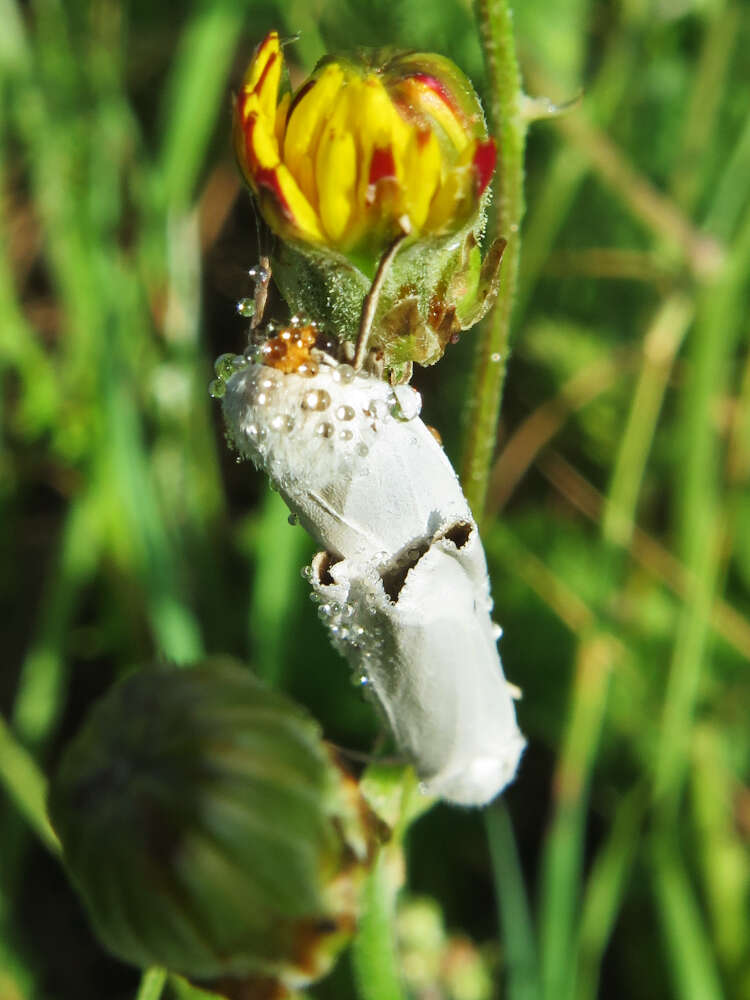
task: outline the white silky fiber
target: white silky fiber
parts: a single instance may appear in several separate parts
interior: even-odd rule
[[[464,805],[483,805],[513,780],[525,743],[517,725],[510,687],[505,681],[496,643],[500,630],[491,620],[492,605],[485,559],[477,529],[455,473],[439,443],[419,417],[421,398],[409,385],[396,387],[344,365],[320,364],[315,375],[288,374],[252,360],[228,378],[222,403],[228,432],[237,450],[265,471],[299,521],[323,548],[307,572],[334,647],[346,658],[366,692],[373,697],[390,725],[398,745],[414,764],[425,792]]]

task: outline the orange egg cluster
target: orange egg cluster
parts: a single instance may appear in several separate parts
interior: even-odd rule
[[[317,373],[317,366],[310,356],[311,349],[315,346],[319,331],[315,325],[309,324],[304,326],[285,328],[264,344],[261,350],[263,364],[276,369],[286,374],[294,373],[311,376]]]

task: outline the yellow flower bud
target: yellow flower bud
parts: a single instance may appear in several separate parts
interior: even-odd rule
[[[447,58],[421,53],[373,53],[368,61],[326,57],[296,93],[279,98],[283,62],[278,33],[272,31],[257,49],[234,107],[234,140],[239,164],[270,227],[286,241],[333,249],[356,258],[377,257],[393,239],[402,234],[415,238],[441,236],[458,231],[478,209],[494,169],[496,147],[487,134],[482,108],[468,81]]]

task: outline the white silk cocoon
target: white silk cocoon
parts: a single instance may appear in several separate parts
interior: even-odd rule
[[[492,604],[484,555],[476,527],[454,471],[439,444],[419,417],[420,395],[408,386],[395,387],[344,366],[321,366],[315,377],[285,373],[252,361],[228,379],[223,404],[227,430],[238,451],[264,470],[304,527],[324,548],[307,572],[334,646],[346,657],[366,691],[374,697],[391,727],[398,745],[412,759],[425,791],[464,805],[482,805],[493,798],[513,779],[524,745],[496,646],[499,630],[491,621]]]

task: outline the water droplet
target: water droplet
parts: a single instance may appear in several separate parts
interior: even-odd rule
[[[356,414],[354,408],[348,405],[341,405],[336,409],[335,414],[336,418],[343,421],[348,421],[353,420]]]
[[[296,526],[299,520],[298,516],[294,513],[290,513],[287,519],[289,524],[292,526]]]
[[[360,443],[357,447],[356,451],[359,456],[364,458],[368,455],[369,449],[366,444]]]
[[[349,441],[353,439],[354,435],[352,431],[348,429],[344,429],[340,431],[338,436],[341,441]]]
[[[209,383],[208,392],[211,397],[219,399],[225,395],[226,389],[226,383],[221,379],[214,379]]]
[[[502,627],[496,623],[492,622],[492,636],[495,641],[499,640],[502,637],[503,631]]]
[[[389,414],[389,408],[385,401],[381,399],[372,399],[368,405],[368,409],[371,416],[376,419],[383,419]]]
[[[499,363],[502,359],[502,354],[495,352],[490,355],[490,361],[494,363]]]
[[[231,376],[235,370],[235,355],[230,353],[224,353],[218,357],[214,363],[214,371],[218,379],[225,379]]]
[[[418,416],[421,410],[422,401],[419,393],[409,386],[404,385],[394,387],[390,402],[390,412],[397,419],[404,421],[408,421],[413,419]]]
[[[322,421],[315,427],[315,435],[322,438],[328,438],[332,437],[335,431],[333,424],[326,421]]]
[[[236,302],[236,310],[239,315],[244,318],[250,318],[254,316],[255,312],[255,302],[253,298],[242,298]]]
[[[247,436],[253,440],[256,440],[258,437],[258,427],[254,424],[249,424],[246,430]]]
[[[331,606],[327,603],[323,603],[318,608],[318,615],[321,620],[325,622],[331,617]]]
[[[261,265],[255,265],[248,270],[248,276],[257,281],[262,283],[270,279],[270,271]]]
[[[357,678],[356,682],[360,688],[365,688],[371,685],[371,681],[368,675],[362,672]]]
[[[356,374],[354,368],[348,364],[340,364],[334,373],[334,378],[342,384],[346,385],[351,383],[355,377]]]
[[[313,410],[321,412],[328,408],[331,401],[329,393],[324,389],[315,389],[306,393],[303,399],[302,404],[303,409]]]
[[[302,568],[301,572],[301,576],[308,582],[312,580],[313,572],[311,565],[307,565]],[[312,597],[317,597],[317,595],[310,595],[312,599]]]

